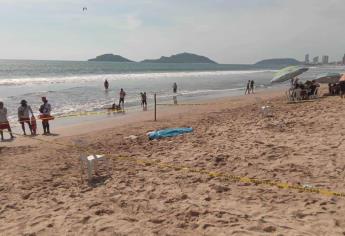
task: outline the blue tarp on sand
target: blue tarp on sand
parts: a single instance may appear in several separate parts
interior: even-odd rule
[[[193,128],[189,127],[185,128],[172,128],[161,130],[159,130],[148,133],[149,139],[158,139],[168,137],[172,137],[180,135],[186,133],[192,132],[193,130]]]

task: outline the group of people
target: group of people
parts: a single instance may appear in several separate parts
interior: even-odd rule
[[[25,125],[25,123],[28,127],[31,135],[37,135],[37,130],[36,119],[33,111],[31,107],[26,100],[22,100],[18,109],[18,120],[21,125],[22,130],[24,135],[27,135]],[[43,131],[43,135],[50,135],[50,129],[49,120],[52,120],[54,117],[51,116],[51,106],[46,98],[47,97],[42,97],[42,104],[39,109],[40,114],[38,117],[42,122]],[[3,130],[8,130],[11,139],[14,138],[10,124],[8,118],[7,108],[5,107],[3,102],[0,102],[0,129],[1,141],[5,140],[4,139],[4,134]]]
[[[329,94],[327,95],[331,96],[340,95],[342,99],[343,98],[345,97],[345,81],[339,81],[339,83],[329,83],[328,86]]]
[[[308,80],[305,82],[300,81],[299,78],[296,77],[291,80],[291,94],[293,99],[301,100],[310,98],[317,95],[320,84],[315,80],[310,81]]]
[[[255,93],[254,92],[254,82],[255,84],[254,80],[250,80],[247,82],[246,91],[245,89],[245,94]]]
[[[111,109],[116,110],[124,110],[124,104],[126,93],[123,89],[122,87],[119,94],[119,101],[118,106],[115,102],[112,106]],[[144,111],[148,110],[147,109],[147,96],[146,92],[142,92],[140,93],[141,101],[141,105]],[[109,88],[109,84],[108,80],[105,80],[104,83],[104,87],[107,92]],[[177,84],[176,81],[173,85],[173,93],[177,93]],[[254,86],[254,83],[253,84]]]

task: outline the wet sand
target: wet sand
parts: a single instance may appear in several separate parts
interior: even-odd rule
[[[102,129],[94,123],[85,123],[77,127],[62,127],[57,131],[61,136],[37,138],[45,141],[20,138],[11,143],[0,144],[0,232],[5,235],[343,235],[345,231],[345,198],[257,184],[232,181],[208,173],[213,172],[278,181],[285,183],[310,186],[344,193],[345,147],[344,101],[337,97],[328,97],[311,102],[287,104],[282,91],[270,91],[248,96],[218,99],[199,106],[179,106],[159,109],[157,122],[152,121],[152,112],[143,112],[139,115],[126,115],[119,119],[102,122]],[[106,168],[100,166],[100,174],[90,186],[81,182],[79,156],[84,155],[105,153],[110,161],[110,177],[106,177]],[[181,136],[154,141],[147,140],[146,132],[158,128],[192,126],[195,132]],[[260,108],[265,105],[270,105],[274,117],[263,117]],[[136,135],[136,139],[126,138],[130,135]],[[184,165],[187,169],[176,168]]]

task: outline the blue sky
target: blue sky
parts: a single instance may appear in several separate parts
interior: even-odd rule
[[[285,57],[293,57],[302,60],[306,52],[313,56],[327,54],[334,60],[340,59],[345,52],[345,33],[343,29],[343,16],[345,12],[345,0],[181,0],[44,0],[0,0],[0,31],[0,58],[9,59],[39,59],[84,60],[105,53],[119,54],[134,60],[160,57],[187,51],[207,56],[221,63],[252,63],[264,58]],[[89,7],[87,12],[81,11],[84,6]]]

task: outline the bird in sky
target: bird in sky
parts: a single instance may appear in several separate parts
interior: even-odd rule
[[[83,7],[83,11],[87,11],[87,7]]]

